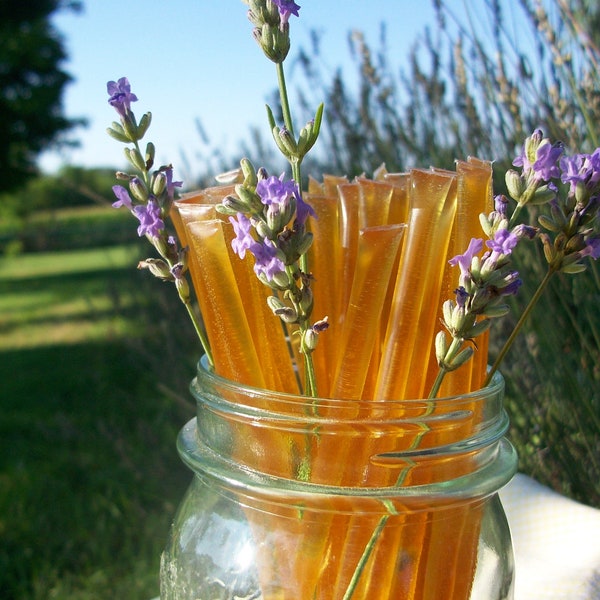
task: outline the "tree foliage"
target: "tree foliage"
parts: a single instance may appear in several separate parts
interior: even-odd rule
[[[79,8],[79,3],[60,0],[3,0],[0,4],[0,191],[7,191],[17,188],[36,172],[36,159],[40,152],[54,144],[65,143],[64,135],[82,121],[68,119],[62,114],[62,94],[71,77],[60,67],[66,56],[62,39],[51,23],[50,18],[56,11],[67,8]]]

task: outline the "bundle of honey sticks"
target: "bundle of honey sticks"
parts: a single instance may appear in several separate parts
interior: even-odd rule
[[[440,326],[441,305],[458,285],[458,271],[447,264],[451,257],[464,251],[472,237],[481,237],[479,214],[492,210],[491,163],[471,158],[456,163],[456,172],[415,169],[405,174],[378,173],[375,180],[360,177],[350,183],[346,178],[325,175],[322,184],[311,179],[305,199],[318,215],[309,221],[314,240],[308,259],[313,281],[314,305],[313,316],[329,318],[330,328],[320,338],[314,357],[319,397],[349,399],[387,399],[420,398],[428,393],[437,371],[433,339]],[[291,349],[265,299],[273,293],[254,276],[251,260],[240,260],[230,247],[234,229],[214,207],[234,191],[232,186],[221,186],[190,194],[174,204],[173,219],[180,239],[190,247],[190,272],[219,374],[242,384],[291,393],[299,393],[293,360],[300,360]],[[485,341],[479,344],[474,360],[457,374],[450,374],[442,392],[447,395],[472,391],[482,383],[487,361]]]
[[[322,334],[313,356],[318,392],[321,399],[367,401],[385,415],[386,401],[426,398],[438,371],[433,342],[440,323],[442,302],[454,296],[459,274],[447,261],[465,250],[472,237],[481,237],[479,215],[492,209],[492,165],[487,161],[471,158],[456,163],[456,170],[416,169],[399,175],[380,170],[373,179],[324,176],[322,182],[311,179],[304,197],[317,213],[309,226],[314,238],[308,257],[314,296],[313,314],[318,318],[327,316],[331,327]],[[353,511],[322,516],[318,538],[305,539],[300,521],[293,548],[276,548],[278,555],[287,557],[286,578],[291,583],[286,594],[263,592],[263,597],[305,600],[312,597],[338,599],[405,598],[409,600],[468,599],[476,559],[480,514],[466,504],[445,525],[433,522],[426,510],[411,518],[396,517],[396,526],[383,528],[370,561],[352,595],[346,595],[360,557],[347,549],[366,546],[378,525],[377,518],[359,531]],[[255,277],[251,260],[242,260],[232,251],[233,227],[214,207],[235,190],[232,186],[220,186],[190,194],[175,203],[172,216],[180,240],[190,248],[190,271],[218,375],[244,385],[291,394],[299,394],[302,356],[265,301],[272,292]],[[322,440],[305,449],[312,483],[372,487],[432,483],[442,469],[445,478],[459,477],[464,466],[438,465],[431,461],[431,471],[406,472],[400,484],[399,471],[370,465],[357,481],[345,475],[342,466],[349,458],[369,464],[371,456],[420,445],[431,447],[452,441],[449,436],[466,437],[469,428],[478,426],[476,417],[451,432],[428,426],[426,432],[401,432],[393,438],[398,447],[388,447],[376,438],[357,448],[351,434],[340,440]],[[298,478],[284,454],[304,443],[301,436],[296,440],[284,439],[260,427],[233,449],[234,459],[279,477]],[[442,399],[478,390],[484,380],[487,361],[487,339],[484,333],[472,360],[444,378],[439,399],[429,410],[439,416],[452,409]],[[276,567],[273,548],[260,559],[260,577],[266,589]],[[413,556],[410,574],[398,573],[396,557],[386,565],[385,556]],[[263,516],[258,524],[254,513],[248,517],[258,531],[277,515]],[[258,445],[263,450],[249,457]]]

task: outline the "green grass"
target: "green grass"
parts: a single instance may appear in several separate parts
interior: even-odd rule
[[[158,594],[158,561],[175,507],[192,476],[178,458],[174,445],[177,431],[195,410],[186,391],[194,362],[182,356],[186,345],[166,335],[166,322],[183,308],[168,303],[157,309],[149,304],[150,289],[153,300],[173,291],[134,267],[139,259],[137,246],[120,247],[28,254],[0,259],[0,380],[2,384],[0,422],[0,598],[20,600],[121,598],[147,600]]]

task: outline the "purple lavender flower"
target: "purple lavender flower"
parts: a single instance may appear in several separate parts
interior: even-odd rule
[[[561,174],[561,182],[570,184],[570,193],[574,194],[578,184],[582,184],[589,190],[594,188],[600,181],[600,149],[596,149],[592,155],[586,154],[576,154],[570,157],[566,156],[562,158],[560,162]]]
[[[499,291],[502,296],[516,295],[522,284],[522,281],[519,277],[518,271],[510,271],[504,278],[504,284],[502,287],[498,287]]]
[[[255,241],[249,249],[255,258],[254,270],[257,275],[264,275],[269,282],[278,273],[285,271],[285,265],[281,259],[277,256],[278,250],[275,244],[270,239],[265,239],[260,243]]]
[[[169,167],[165,169],[166,181],[166,189],[168,198],[172,201],[174,198],[175,188],[181,187],[184,183],[181,181],[173,181],[173,167]]]
[[[589,256],[595,260],[600,258],[600,238],[596,237],[592,237],[585,241],[586,246],[580,253],[581,257]]]
[[[534,131],[531,137],[526,140],[522,147],[521,152],[513,161],[513,166],[521,167],[524,175],[526,175],[532,170],[532,164],[529,159],[528,154],[528,148],[530,143],[534,143],[537,147],[542,140],[543,136],[542,130],[538,129]]]
[[[494,200],[495,210],[501,217],[507,217],[508,201],[505,195],[500,194],[495,196]]]
[[[124,206],[130,210],[132,210],[132,201],[128,191],[125,187],[118,185],[116,185],[111,188],[118,200],[111,205],[115,208],[119,208]]]
[[[238,213],[236,218],[230,215],[229,220],[233,226],[236,237],[232,240],[231,244],[234,251],[242,260],[245,256],[246,250],[250,250],[255,241],[250,232],[251,228],[251,221],[242,213]]]
[[[589,166],[591,171],[590,182],[595,185],[600,181],[600,148],[597,148],[588,158],[589,162]]]
[[[470,295],[463,286],[459,286],[455,291],[457,307],[464,308],[470,296]]]
[[[297,185],[294,180],[284,181],[284,173],[279,178],[272,176],[266,179],[262,179],[257,183],[256,192],[259,196],[264,204],[268,206],[274,205],[282,210],[286,207],[290,199],[296,196],[297,192]]]
[[[272,0],[274,4],[278,7],[281,19],[282,24],[286,24],[288,22],[290,15],[299,16],[299,12],[298,12],[301,7],[294,2],[294,0]]]
[[[110,97],[108,101],[116,110],[121,116],[125,117],[130,108],[131,103],[138,100],[137,96],[131,92],[131,87],[127,77],[122,77],[117,82],[113,81],[109,81],[107,84],[107,91]]]
[[[155,238],[160,237],[161,231],[164,230],[165,226],[160,216],[160,208],[156,200],[150,199],[147,204],[135,206],[132,211],[140,222],[137,230],[139,237],[146,235]]]
[[[535,180],[548,182],[552,179],[560,176],[560,170],[557,163],[563,152],[563,148],[561,144],[552,145],[549,142],[540,144],[536,153],[536,159],[532,166],[535,176]]]
[[[560,161],[561,177],[561,182],[570,184],[570,193],[575,193],[576,186],[580,182],[585,182],[583,177],[581,171],[585,158],[585,154],[577,154],[572,156],[563,156]]]
[[[519,239],[515,233],[508,231],[508,229],[500,229],[496,231],[493,239],[487,241],[486,244],[493,252],[504,255],[509,255],[517,244]]]
[[[455,256],[448,261],[451,266],[459,266],[463,276],[469,273],[473,257],[481,251],[483,247],[483,240],[478,238],[472,238],[467,249],[464,254]]]
[[[296,198],[296,218],[299,224],[304,225],[306,221],[309,216],[316,218],[316,214],[312,206],[304,201],[301,195],[297,189],[295,194]]]

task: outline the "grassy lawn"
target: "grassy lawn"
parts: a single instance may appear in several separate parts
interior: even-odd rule
[[[179,460],[174,446],[176,433],[194,411],[186,391],[194,360],[180,357],[183,346],[165,334],[167,309],[152,309],[147,300],[162,285],[136,269],[138,247],[122,245],[104,248],[26,254],[0,259],[0,378],[1,384],[0,449],[0,599],[150,599],[158,594],[158,562],[173,512],[192,476]],[[163,366],[166,377],[156,374]]]

